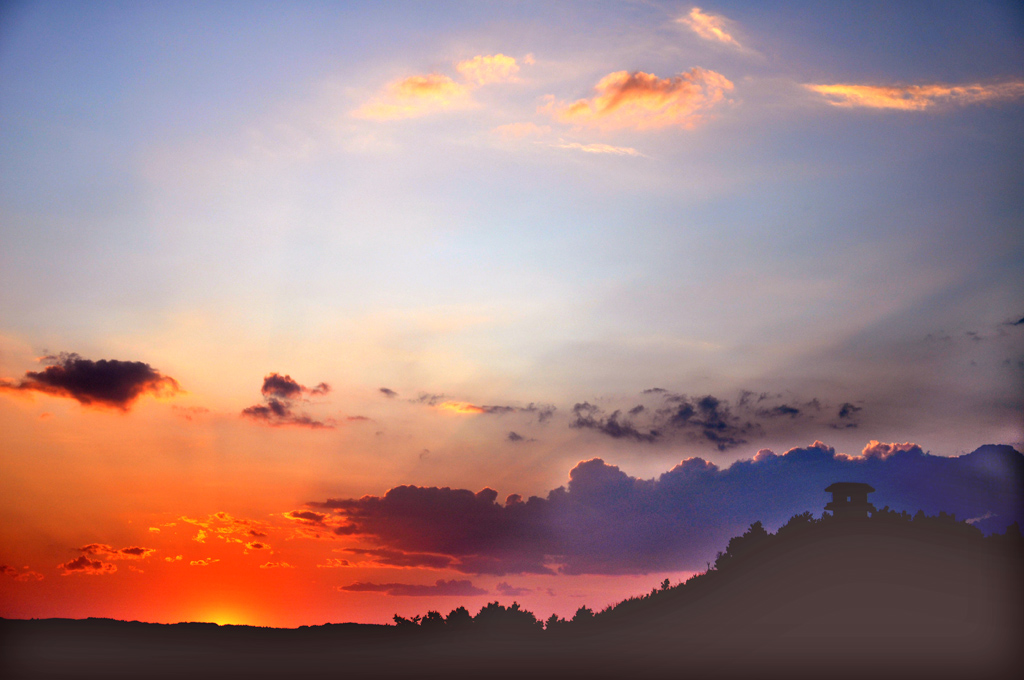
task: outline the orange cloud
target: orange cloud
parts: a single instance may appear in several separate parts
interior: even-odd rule
[[[479,414],[487,412],[484,408],[467,402],[448,401],[443,403],[438,406],[439,409],[460,414]]]
[[[417,117],[441,111],[467,107],[472,103],[469,96],[470,88],[453,80],[448,76],[434,73],[432,74],[412,76],[391,84],[386,89],[383,95],[365,104],[353,113],[354,117],[376,120],[390,120]]]
[[[738,48],[742,47],[738,41],[724,29],[728,20],[721,16],[703,13],[699,7],[693,7],[688,15],[676,21],[688,26],[701,38],[731,45]]]
[[[476,87],[492,83],[515,82],[519,67],[514,58],[499,53],[494,55],[479,55],[457,63],[455,67],[465,82],[457,82],[447,75],[436,73],[412,76],[392,83],[386,87],[383,93],[353,112],[354,117],[375,120],[391,120],[417,117],[437,112],[472,107],[474,103],[470,95]]]
[[[962,105],[1013,99],[1024,96],[1024,81],[1017,80],[998,84],[987,84],[951,85],[937,84],[906,86],[881,86],[846,84],[804,84],[805,88],[823,96],[831,105],[846,108],[858,107],[910,111],[921,111],[943,103]]]
[[[467,81],[480,85],[498,82],[513,82],[517,80],[516,75],[520,69],[514,58],[499,53],[495,55],[479,55],[472,58],[458,63],[455,68]]]
[[[212,564],[221,561],[216,558],[208,558],[202,559],[194,560],[190,561],[190,566],[201,566],[203,567],[212,565]]]
[[[591,99],[582,99],[570,104],[550,102],[540,109],[563,122],[609,129],[626,128],[642,130],[676,126],[689,129],[702,122],[713,107],[726,100],[726,93],[733,89],[733,83],[717,72],[696,67],[673,77],[663,78],[643,72],[630,73],[626,71],[614,72],[601,79],[596,86],[597,95]]]
[[[619,147],[601,143],[584,144],[573,142],[554,145],[556,148],[571,149],[578,150],[586,153],[642,156],[644,155],[632,147]]]

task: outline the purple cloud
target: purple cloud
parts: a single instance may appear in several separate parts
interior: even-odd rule
[[[767,527],[780,526],[794,514],[809,511],[819,515],[830,496],[823,489],[835,481],[861,481],[876,487],[871,502],[897,510],[955,513],[959,518],[979,518],[975,526],[985,531],[1001,531],[1013,521],[1024,521],[1024,456],[1008,446],[986,446],[960,457],[931,456],[914,444],[869,444],[860,456],[841,455],[819,441],[806,448],[793,448],[780,456],[768,450],[723,469],[700,458],[689,458],[656,479],[638,479],[597,458],[576,464],[566,486],[524,501],[514,494],[501,506],[495,490],[472,491],[437,487],[399,486],[380,496],[309,503],[314,508],[331,512],[336,534],[358,536],[382,549],[451,557],[449,568],[473,574],[562,573],[619,574],[703,568],[727,540],[760,519]]]

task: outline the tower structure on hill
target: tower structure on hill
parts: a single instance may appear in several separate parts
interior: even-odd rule
[[[866,518],[877,509],[867,499],[868,494],[874,492],[874,488],[865,483],[849,482],[838,482],[831,485],[824,490],[833,494],[832,501],[825,506],[825,510],[831,511],[836,518]]]

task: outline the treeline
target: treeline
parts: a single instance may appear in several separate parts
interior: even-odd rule
[[[675,609],[730,581],[732,577],[755,566],[765,556],[797,551],[824,540],[853,536],[882,536],[907,542],[921,541],[948,546],[969,544],[979,554],[1004,554],[1018,560],[1024,551],[1024,543],[1019,526],[1015,521],[1003,534],[985,535],[973,525],[944,512],[930,517],[920,510],[915,514],[894,511],[887,506],[862,519],[837,519],[827,512],[819,519],[809,512],[794,515],[774,533],[768,532],[760,521],[754,522],[742,535],[733,537],[706,570],[674,586],[667,578],[646,594],[629,598],[598,611],[582,605],[569,620],[553,614],[544,621],[515,602],[507,608],[496,601],[487,604],[474,616],[464,607],[455,608],[446,616],[435,610],[409,618],[396,615],[392,618],[398,630],[409,632],[468,631],[535,634],[546,633],[579,633],[636,620],[646,614],[657,616],[660,612]]]

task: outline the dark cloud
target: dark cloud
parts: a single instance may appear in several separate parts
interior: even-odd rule
[[[74,353],[62,353],[58,356],[46,356],[43,360],[51,364],[39,372],[27,372],[22,380],[0,380],[0,390],[21,391],[33,391],[74,399],[85,405],[101,405],[127,411],[138,398],[145,394],[173,394],[181,391],[179,385],[174,379],[164,375],[146,363],[114,360],[102,360],[96,361],[85,359]]]
[[[434,569],[446,569],[452,564],[453,560],[450,556],[427,553],[418,553],[387,549],[359,549],[351,548],[344,551],[363,557],[371,558],[372,562],[379,565],[399,567],[422,567]]]
[[[510,431],[507,436],[507,439],[512,442],[517,442],[524,441],[524,437],[513,431]]]
[[[538,423],[543,423],[550,419],[557,409],[554,405],[531,403],[524,407],[498,404],[486,405],[480,405],[468,402],[451,400],[447,395],[421,392],[417,398],[408,401],[433,407],[439,406],[443,409],[453,410],[464,414],[501,415],[516,413],[522,413],[534,415]],[[392,391],[385,388],[380,388],[388,397],[393,396]]]
[[[382,394],[388,398],[394,398],[398,396],[398,393],[395,391],[385,387],[378,388]]]
[[[787,416],[793,418],[801,414],[800,409],[789,405],[784,404],[775,407],[757,410],[757,414],[762,417],[771,418],[783,417]]]
[[[116,565],[96,560],[91,560],[84,554],[79,557],[57,566],[62,575],[80,574],[101,575],[113,573],[117,570]]]
[[[296,521],[315,524],[319,525],[323,525],[324,521],[327,517],[327,514],[323,513],[306,510],[297,510],[295,511],[289,511],[284,513],[284,517]]]
[[[555,406],[548,404],[538,404],[530,403],[529,405],[521,409],[522,412],[535,414],[538,423],[544,423],[552,417],[557,409]]]
[[[144,559],[148,557],[157,550],[138,546],[133,546],[117,549],[105,544],[98,544],[94,543],[83,546],[78,550],[84,555],[101,556],[107,559]]]
[[[301,398],[303,395],[318,396],[326,395],[331,391],[331,387],[326,383],[322,382],[313,388],[308,388],[300,384],[288,375],[283,376],[275,372],[265,376],[261,392],[266,397],[272,397],[283,400],[293,400]]]
[[[1020,325],[1024,325],[1024,317],[1021,318],[1021,319],[1013,323],[1012,325],[1018,326]]]
[[[516,597],[531,593],[533,589],[512,586],[506,582],[499,582],[495,588],[497,592],[508,597]]]
[[[288,375],[282,376],[277,373],[272,373],[265,377],[261,391],[264,396],[275,397],[282,399],[292,399],[300,397],[303,392],[303,387]]]
[[[846,402],[841,405],[837,414],[837,420],[828,425],[834,429],[851,429],[859,427],[858,413],[864,409],[849,402]]]
[[[413,596],[417,597],[430,596],[470,596],[487,594],[487,591],[476,587],[468,580],[437,580],[434,585],[425,585],[394,583],[371,583],[359,582],[346,586],[339,586],[337,590],[352,592],[381,592],[391,596]]]
[[[295,411],[295,402],[300,400],[305,396],[323,396],[331,391],[330,385],[322,382],[313,388],[308,388],[298,383],[288,375],[283,376],[275,372],[265,376],[261,390],[265,403],[251,406],[243,409],[242,416],[273,427],[288,426],[297,426],[315,429],[334,429],[335,423],[331,420],[318,420],[308,415]]]
[[[474,574],[552,573],[644,573],[702,568],[729,539],[760,519],[769,528],[779,526],[793,515],[809,510],[819,516],[829,497],[823,490],[836,481],[868,482],[878,491],[870,498],[876,506],[932,514],[945,511],[964,519],[973,518],[982,531],[1001,531],[1013,521],[1024,522],[1024,456],[1007,446],[985,446],[970,454],[949,458],[927,454],[914,444],[870,443],[858,457],[839,454],[820,441],[806,448],[793,448],[780,456],[768,450],[723,469],[700,458],[689,458],[654,480],[637,479],[597,458],[579,463],[570,473],[568,485],[525,501],[513,494],[500,506],[496,491],[407,486],[392,488],[382,497],[368,496],[358,499],[334,499],[309,505],[333,513],[329,520],[338,534],[357,536],[383,550],[451,557],[449,568]]]
[[[731,412],[728,402],[710,395],[690,399],[683,395],[675,395],[676,406],[671,409],[663,409],[660,413],[668,415],[668,424],[675,430],[687,433],[691,437],[711,443],[721,452],[747,443],[743,436],[752,431],[757,431],[757,426],[749,422],[743,422]]]
[[[22,572],[17,569],[5,564],[0,564],[0,574],[11,577],[18,581],[26,582],[31,581],[39,581],[44,579],[43,575],[30,569],[26,566]]]
[[[620,419],[621,411],[617,410],[606,416],[602,409],[587,402],[575,404],[572,410],[574,419],[570,422],[570,427],[578,429],[591,429],[616,439],[630,439],[640,442],[654,442],[661,436],[657,429],[645,432],[638,430],[629,419]]]

